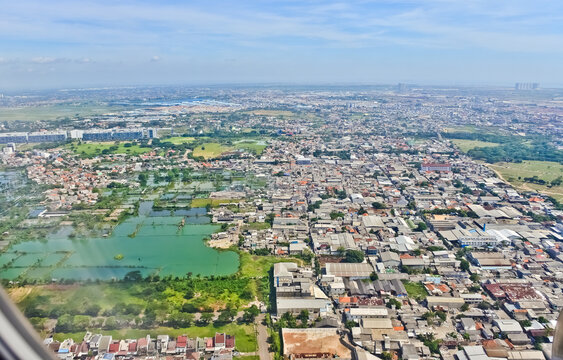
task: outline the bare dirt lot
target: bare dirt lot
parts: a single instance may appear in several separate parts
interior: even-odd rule
[[[288,356],[291,354],[315,354],[328,353],[343,358],[351,358],[351,351],[341,343],[339,335],[336,333],[336,329],[283,329],[282,332],[284,348],[284,355]]]

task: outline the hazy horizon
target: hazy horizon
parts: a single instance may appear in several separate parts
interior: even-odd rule
[[[0,89],[0,94],[9,95],[14,95],[39,92],[66,91],[89,91],[106,90],[154,88],[175,88],[202,89],[210,87],[225,88],[248,88],[263,87],[268,89],[283,88],[305,88],[309,87],[328,88],[351,87],[349,88],[387,87],[395,89],[400,84],[406,85],[408,90],[414,90],[419,88],[430,89],[472,89],[495,90],[514,90],[515,83],[498,84],[444,83],[431,84],[427,83],[402,82],[374,83],[346,82],[337,83],[323,82],[300,83],[292,82],[273,82],[251,83],[233,82],[227,83],[215,82],[211,83],[175,83],[161,84],[157,83],[151,84],[120,84],[108,85],[100,84],[94,85],[86,84],[82,86],[36,87],[8,88]],[[522,90],[534,92],[545,90],[546,91],[552,90],[557,91],[563,89],[563,85],[545,86],[541,83],[539,88],[532,90]]]
[[[515,82],[537,82],[544,88],[563,86],[563,27],[563,3],[559,1],[542,1],[540,5],[526,1],[472,1],[430,0],[423,3],[406,0],[331,2],[309,1],[249,1],[242,3],[193,1],[188,4],[178,1],[88,1],[80,2],[23,0],[4,4],[0,28],[3,35],[0,41],[0,91],[12,90],[99,87],[184,85],[189,86],[229,84],[242,85],[283,83],[308,85],[339,84],[377,85],[381,84],[408,83],[433,86],[513,86]]]

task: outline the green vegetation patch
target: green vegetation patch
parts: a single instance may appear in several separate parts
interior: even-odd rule
[[[264,150],[267,146],[268,145],[264,143],[256,140],[242,140],[242,141],[235,143],[235,148],[240,149],[242,149],[253,153],[257,155],[261,155]]]
[[[268,145],[265,141],[257,139],[243,139],[245,140],[234,141],[230,140],[223,143],[215,142],[207,142],[196,146],[193,150],[192,156],[195,158],[202,157],[207,160],[208,159],[218,158],[227,152],[235,150],[242,150],[258,155],[260,155]]]
[[[523,161],[519,163],[500,162],[492,164],[487,164],[490,168],[499,173],[502,178],[509,182],[514,186],[525,191],[536,191],[553,197],[559,201],[563,201],[563,185],[559,182],[563,175],[563,164],[555,162],[543,161]]]
[[[303,263],[300,259],[292,258],[283,258],[272,256],[262,256],[252,255],[245,252],[240,252],[240,263],[239,274],[244,277],[264,277],[268,276],[268,272],[273,265],[273,264],[281,262],[296,262],[299,264]]]
[[[242,229],[243,231],[250,230],[261,230],[268,229],[271,227],[269,223],[265,222],[254,222],[252,223],[248,223],[243,225]]]
[[[161,142],[169,142],[175,145],[186,144],[191,143],[195,141],[195,138],[193,137],[169,137],[171,138],[161,139]]]
[[[409,297],[413,298],[420,301],[421,300],[425,299],[427,297],[427,293],[425,288],[421,283],[408,281],[409,280],[402,280]]]
[[[151,151],[151,148],[145,147],[141,147],[137,144],[125,142],[118,143],[108,142],[90,142],[86,143],[73,143],[66,145],[66,147],[82,157],[91,157],[109,154],[123,154],[135,156],[146,153]]]
[[[227,146],[219,143],[205,143],[193,149],[193,157],[202,157],[205,159],[209,159],[216,158],[220,156],[225,152],[232,150],[232,147]]]
[[[494,147],[500,145],[496,143],[477,140],[455,139],[450,140],[463,152],[468,152],[468,151],[478,147]]]
[[[551,161],[563,163],[563,151],[559,150],[551,143],[549,138],[534,136],[523,137],[510,134],[479,132],[445,132],[441,135],[448,139],[469,140],[496,143],[495,146],[474,147],[466,151],[472,158],[484,160],[489,163],[494,163],[503,161],[508,162],[520,162],[524,160]]]
[[[457,126],[444,128],[443,130],[445,133],[449,133],[464,132],[473,133],[477,132],[477,128],[474,126],[470,125],[467,125],[463,126]]]
[[[257,355],[245,355],[243,356],[235,357],[235,359],[240,360],[258,360],[261,358]]]
[[[210,206],[214,208],[219,207],[221,203],[222,204],[227,203],[237,203],[241,201],[238,199],[220,199],[200,198],[196,198],[198,199],[193,199],[191,202],[191,207],[203,207]]]

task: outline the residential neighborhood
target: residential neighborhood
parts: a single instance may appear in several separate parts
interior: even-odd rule
[[[554,94],[538,89],[536,105],[521,101],[510,91],[465,90],[415,89],[405,92],[390,88],[343,91],[230,89],[204,102],[135,106],[136,110],[89,117],[86,128],[75,119],[41,130],[2,134],[6,140],[0,159],[7,183],[2,188],[2,223],[0,276],[10,295],[39,332],[49,350],[61,359],[328,359],[433,359],[456,360],[517,359],[555,359],[552,353],[559,314],[563,306],[562,273],[563,210],[561,206],[562,112]],[[41,143],[31,142],[42,132]]]

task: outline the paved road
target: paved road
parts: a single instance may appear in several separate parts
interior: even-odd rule
[[[258,333],[257,335],[258,349],[260,360],[270,360],[273,358],[269,352],[269,345],[267,341],[268,335],[267,327],[262,323],[265,317],[265,314],[260,314],[256,319]]]

